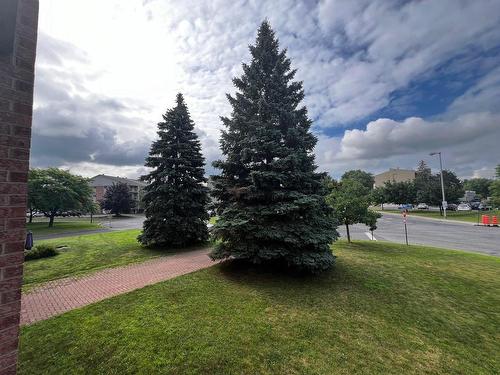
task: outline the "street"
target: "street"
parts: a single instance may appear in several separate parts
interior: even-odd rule
[[[410,244],[415,244],[484,253],[486,254],[500,256],[500,227],[479,227],[468,223],[456,222],[450,221],[446,222],[418,217],[410,215],[407,220],[408,238]],[[381,241],[388,241],[401,243],[405,243],[404,225],[401,215],[385,213],[378,221],[377,225],[378,229],[374,233],[375,239]],[[365,240],[369,239],[369,233],[368,228],[364,225],[358,224],[350,227],[351,238],[355,240]],[[342,237],[346,238],[346,233],[345,226],[339,226],[338,230]]]
[[[45,234],[37,235],[36,238],[38,240],[43,240],[56,238],[76,236],[79,235],[94,234],[115,231],[135,229],[140,229],[146,216],[137,214],[138,215],[126,215],[118,218],[112,217],[103,218],[99,216],[95,218],[95,222],[100,222],[102,227],[101,229],[89,230],[74,231],[61,233],[49,234]]]
[[[500,228],[490,227],[480,227],[467,223],[452,221],[445,222],[438,220],[418,217],[409,215],[407,225],[409,243],[476,252],[500,256]],[[53,238],[131,229],[140,229],[144,219],[144,215],[131,215],[126,217],[107,220],[102,220],[102,229],[41,236],[36,237],[40,240]],[[378,229],[374,233],[375,240],[405,243],[404,226],[401,215],[384,213],[383,217],[379,219],[377,225]],[[369,240],[371,236],[366,225],[358,224],[350,227],[351,236],[352,240]],[[339,226],[338,230],[342,238],[346,237],[345,226]]]

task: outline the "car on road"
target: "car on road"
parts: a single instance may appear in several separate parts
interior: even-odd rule
[[[417,209],[422,210],[428,210],[429,208],[429,206],[425,203],[420,203],[417,205]]]
[[[483,211],[487,211],[492,209],[491,206],[489,206],[486,204],[481,203],[478,207],[478,210]]]
[[[471,206],[469,204],[465,203],[462,203],[458,205],[457,210],[458,211],[468,211],[472,210]]]
[[[456,211],[458,206],[455,204],[448,204],[447,206],[447,210],[450,211]]]
[[[411,204],[402,204],[398,206],[398,209],[401,210],[408,210],[413,209],[413,205]]]
[[[45,215],[41,212],[37,211],[33,211],[32,216],[35,217],[42,217]],[[26,217],[29,217],[30,216],[30,212],[28,210],[26,213]]]

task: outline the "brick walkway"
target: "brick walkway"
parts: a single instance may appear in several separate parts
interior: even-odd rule
[[[21,313],[21,325],[26,325],[55,316],[76,308],[80,307],[152,284],[201,269],[206,268],[214,264],[207,255],[209,250],[204,249],[153,259],[142,263],[108,269],[82,277],[61,279],[45,283],[26,294],[22,294]]]

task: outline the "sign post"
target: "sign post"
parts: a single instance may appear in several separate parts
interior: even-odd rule
[[[403,211],[403,218],[405,233],[405,237],[406,245],[409,245],[408,240],[407,223],[407,210]]]

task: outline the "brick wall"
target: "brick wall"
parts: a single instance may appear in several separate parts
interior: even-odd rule
[[[2,40],[0,52],[0,374],[14,374],[16,370],[22,273],[24,240],[25,236],[26,186],[29,161],[32,114],[34,70],[37,34],[38,10],[38,0],[3,0],[2,4],[0,22],[15,18],[11,25],[15,29],[11,48],[8,40]],[[5,15],[9,6],[13,12]]]

